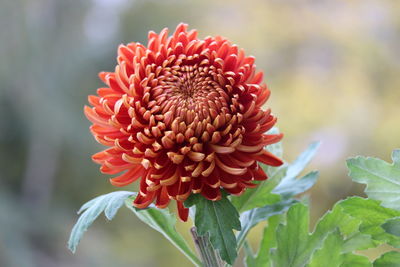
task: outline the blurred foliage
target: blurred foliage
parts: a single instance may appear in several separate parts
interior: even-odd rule
[[[165,26],[172,28],[182,21],[199,30],[201,36],[221,34],[227,37],[251,54],[256,55],[258,67],[265,71],[265,78],[272,92],[272,96],[268,104],[279,119],[278,125],[284,134],[286,160],[291,161],[310,140],[322,140],[322,146],[311,168],[320,170],[321,178],[311,193],[313,219],[329,208],[333,202],[348,195],[361,194],[361,187],[353,186],[346,174],[345,159],[356,154],[370,155],[388,160],[389,151],[399,146],[400,126],[398,119],[400,111],[400,2],[396,0],[337,0],[333,1],[297,0],[290,1],[262,0],[235,1],[120,0],[1,0],[0,8],[0,171],[0,266],[189,266],[189,262],[155,232],[143,224],[128,212],[121,212],[112,224],[98,221],[86,237],[76,255],[72,256],[66,248],[68,234],[77,217],[73,214],[81,204],[94,197],[114,190],[108,182],[108,177],[99,173],[98,168],[90,159],[91,154],[102,149],[91,136],[88,130],[89,123],[84,117],[82,110],[88,94],[92,94],[101,84],[96,74],[103,70],[114,70],[117,44],[133,41],[145,43],[148,30],[160,31]],[[180,230],[188,236],[188,226],[180,223]],[[126,190],[136,190],[134,185]]]

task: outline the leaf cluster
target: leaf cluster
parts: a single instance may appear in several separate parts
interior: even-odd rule
[[[184,205],[190,208],[195,227],[195,235],[199,236],[204,245],[199,247],[201,261],[195,254],[182,236],[175,228],[176,217],[166,209],[161,210],[153,206],[143,210],[138,210],[131,205],[136,193],[132,192],[120,191],[100,196],[84,204],[78,213],[82,213],[72,231],[68,245],[69,249],[74,252],[84,232],[103,211],[109,220],[114,217],[118,209],[125,204],[139,219],[160,233],[181,251],[195,266],[226,266],[234,264],[240,250],[244,248],[245,257],[244,262],[247,267],[297,267],[338,266],[342,267],[359,266],[400,266],[400,253],[394,250],[383,254],[373,262],[358,252],[384,244],[400,249],[400,150],[395,150],[392,155],[393,164],[375,158],[357,157],[347,160],[350,177],[356,182],[367,184],[365,191],[369,198],[351,197],[336,203],[330,211],[323,215],[311,232],[309,222],[309,208],[303,199],[296,197],[314,186],[319,172],[312,171],[298,178],[316,153],[319,143],[312,143],[292,164],[286,163],[279,167],[263,166],[270,179],[260,182],[256,188],[248,190],[240,196],[231,196],[225,193],[220,201],[210,201],[197,194],[189,197]],[[255,253],[246,240],[252,228],[262,222],[266,222],[261,241]],[[267,146],[267,150],[282,158],[282,143]],[[205,251],[211,250],[213,254],[203,255]],[[278,129],[273,129],[270,133],[276,133]],[[221,259],[212,260],[216,256]]]

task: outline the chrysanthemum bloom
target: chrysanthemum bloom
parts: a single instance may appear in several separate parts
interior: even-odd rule
[[[268,109],[263,111],[262,106],[271,94],[263,82],[263,72],[255,72],[254,57],[245,56],[244,51],[221,36],[198,39],[196,30],[187,31],[187,24],[180,24],[172,36],[168,36],[168,29],[163,29],[160,34],[149,32],[147,47],[137,42],[119,46],[115,72],[102,72],[98,75],[107,87],[97,89],[97,96],[89,96],[89,102],[93,107],[85,107],[85,114],[92,123],[91,131],[98,142],[110,148],[93,155],[93,160],[101,165],[101,172],[109,174],[123,173],[109,181],[116,186],[125,186],[140,179],[140,191],[133,204],[138,208],[144,208],[154,201],[158,208],[165,208],[172,199],[176,200],[179,216],[183,221],[187,221],[188,209],[182,205],[191,193],[199,193],[208,199],[214,201],[221,199],[221,189],[235,195],[243,193],[246,188],[258,186],[254,181],[265,180],[267,176],[258,163],[260,162],[272,166],[278,166],[282,164],[281,160],[266,150],[265,146],[279,141],[283,135],[268,135],[264,134],[277,122]]]

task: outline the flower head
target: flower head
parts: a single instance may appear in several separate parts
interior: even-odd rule
[[[200,193],[207,199],[215,201],[221,199],[221,189],[238,196],[248,187],[258,186],[254,181],[265,180],[267,176],[260,166],[259,162],[272,166],[278,166],[282,164],[281,160],[266,150],[265,146],[279,141],[283,135],[268,135],[264,133],[277,122],[268,109],[263,111],[262,106],[268,99],[270,92],[263,81],[263,72],[256,72],[254,57],[245,56],[244,51],[221,36],[198,39],[196,30],[187,31],[187,24],[179,24],[172,36],[168,36],[168,29],[164,29],[158,34],[149,31],[147,47],[137,42],[119,46],[115,72],[102,72],[98,75],[107,87],[97,89],[97,96],[89,96],[89,102],[92,107],[85,107],[85,114],[93,124],[90,129],[97,141],[109,148],[92,156],[93,160],[101,165],[101,172],[113,175],[120,175],[109,180],[116,186],[124,186],[140,179],[140,191],[133,204],[138,208],[144,208],[154,201],[158,208],[165,208],[172,199],[176,200],[180,218],[185,221],[189,210],[182,205],[191,193]]]

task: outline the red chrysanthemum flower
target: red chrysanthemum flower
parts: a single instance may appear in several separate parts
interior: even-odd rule
[[[279,141],[283,135],[268,135],[264,133],[275,124],[276,118],[267,110],[261,108],[271,94],[263,82],[263,73],[255,70],[254,57],[247,57],[242,49],[220,36],[198,39],[196,30],[187,31],[187,24],[180,24],[172,36],[168,36],[168,29],[163,29],[160,34],[149,32],[147,47],[137,42],[119,46],[115,72],[100,72],[99,77],[108,86],[97,90],[98,96],[89,96],[89,102],[93,107],[85,107],[85,114],[93,124],[90,129],[97,141],[109,148],[92,156],[93,160],[101,165],[101,172],[109,174],[125,173],[109,180],[116,186],[125,186],[140,178],[140,191],[133,204],[138,208],[144,208],[154,201],[158,208],[165,208],[172,199],[176,200],[179,216],[183,221],[187,221],[188,209],[182,205],[191,193],[199,193],[209,200],[215,201],[221,199],[221,189],[238,196],[248,187],[258,186],[253,181],[266,180],[267,176],[257,162],[277,167],[282,164],[281,160],[266,150],[265,146]]]

